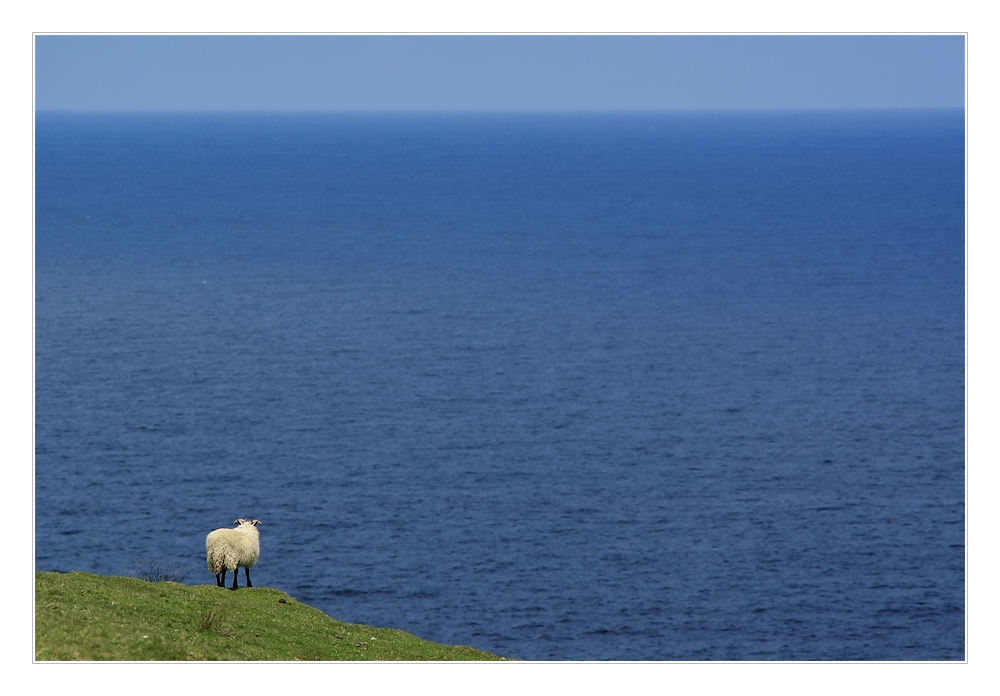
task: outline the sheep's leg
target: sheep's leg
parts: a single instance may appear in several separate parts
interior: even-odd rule
[[[252,585],[250,579],[249,571],[249,567],[244,567],[245,572],[246,584],[247,587],[252,587]]]
[[[233,572],[233,584],[231,588],[233,590],[238,589],[238,565]]]
[[[217,586],[221,587],[224,586],[221,574],[217,573],[216,572],[216,576]]]
[[[225,568],[222,568],[221,574],[217,574],[217,581],[219,587],[225,587],[226,573],[227,572]]]

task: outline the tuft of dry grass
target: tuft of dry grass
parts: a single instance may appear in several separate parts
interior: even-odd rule
[[[136,567],[128,574],[133,577],[149,582],[174,582],[181,583],[188,575],[188,570],[173,570],[168,566],[161,568],[159,563],[154,564],[151,562],[144,566],[139,561],[134,561]]]
[[[198,629],[202,631],[211,631],[222,632],[225,625],[225,613],[218,609],[209,609],[201,612],[196,622]]]

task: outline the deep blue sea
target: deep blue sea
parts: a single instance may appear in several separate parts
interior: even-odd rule
[[[531,660],[961,660],[965,658],[964,221],[964,114],[960,111],[566,115],[37,114],[36,126],[35,568],[125,575],[139,563],[187,570],[190,584],[215,583],[205,563],[204,535],[241,517],[261,519],[261,560],[251,573],[255,585],[277,587],[341,620],[401,628],[424,638]]]

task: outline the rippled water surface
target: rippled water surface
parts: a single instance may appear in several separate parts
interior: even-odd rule
[[[843,659],[964,660],[964,132],[961,112],[600,116],[344,116],[38,115],[36,144],[36,568],[123,574],[138,561],[189,569],[187,583],[213,583],[204,561],[204,534],[241,516],[262,519],[260,564],[252,571],[255,584],[278,587],[342,620],[402,628],[430,640],[471,645],[515,658],[560,660]]]

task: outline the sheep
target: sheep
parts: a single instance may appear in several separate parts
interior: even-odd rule
[[[239,518],[233,524],[238,525],[235,529],[223,528],[217,529],[209,533],[206,538],[207,563],[210,571],[216,574],[217,586],[225,587],[226,572],[230,569],[233,573],[233,590],[238,589],[238,567],[244,567],[247,587],[252,587],[248,569],[257,563],[259,556],[259,533],[256,527],[262,525],[259,520],[247,520]]]

